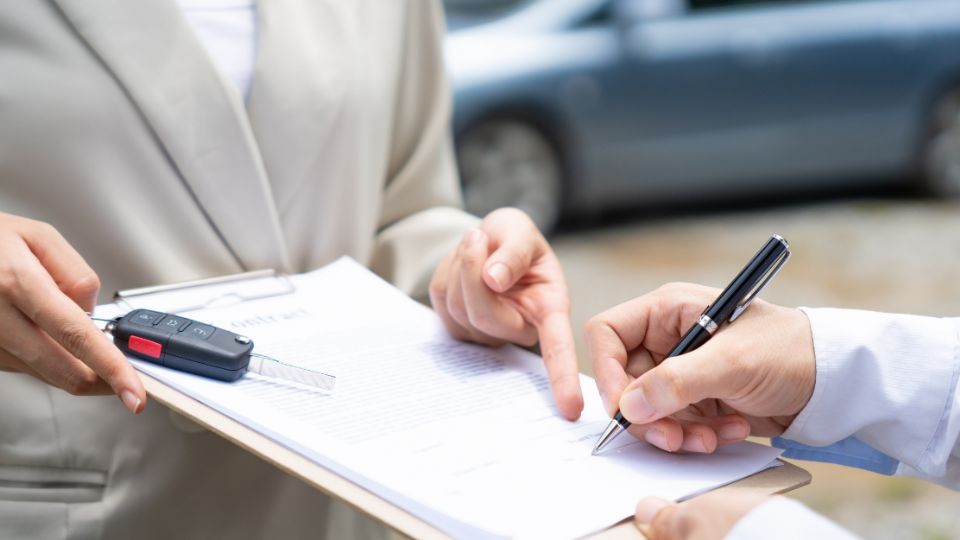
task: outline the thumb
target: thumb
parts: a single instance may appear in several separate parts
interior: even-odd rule
[[[719,354],[712,352],[710,347],[705,346],[691,352],[667,359],[635,380],[625,390],[619,402],[620,410],[624,417],[632,423],[645,424],[673,414],[692,404],[708,398],[723,398],[736,388],[736,378],[738,374],[728,367]]]
[[[665,508],[676,505],[668,500],[656,497],[647,497],[640,500],[636,507],[635,516],[637,523],[644,524],[651,524],[658,513]]]
[[[637,504],[635,512],[635,523],[643,535],[650,540],[666,540],[686,537],[678,526],[683,520],[675,519],[680,509],[679,504],[655,497],[646,497]]]
[[[485,284],[496,292],[505,292],[514,286],[529,270],[531,266],[542,251],[543,238],[538,235],[505,235],[499,239],[491,233],[490,238],[495,245],[499,244],[497,248],[489,257],[485,265],[483,276]]]

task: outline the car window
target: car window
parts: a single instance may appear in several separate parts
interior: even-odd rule
[[[688,4],[691,10],[698,10],[715,9],[729,7],[751,5],[797,4],[808,3],[819,0],[688,0]]]
[[[451,13],[469,15],[499,15],[516,9],[529,2],[529,0],[444,0],[444,6],[447,12]]]
[[[613,7],[612,2],[604,2],[582,17],[574,26],[576,28],[583,28],[609,25],[614,20]]]
[[[448,30],[456,30],[495,20],[515,11],[531,2],[533,0],[443,0],[446,15]]]

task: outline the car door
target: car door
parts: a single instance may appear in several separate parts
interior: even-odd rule
[[[829,176],[879,170],[891,160],[875,152],[894,146],[904,79],[909,79],[911,67],[903,65],[908,56],[902,37],[875,31],[884,18],[876,13],[878,2],[743,0],[691,0],[679,15],[650,19],[638,17],[624,25],[616,84],[608,82],[610,108],[603,119],[608,128],[603,147],[591,157],[603,165],[607,194],[618,198],[629,195],[656,199],[733,194],[794,184],[795,179],[815,181]]]

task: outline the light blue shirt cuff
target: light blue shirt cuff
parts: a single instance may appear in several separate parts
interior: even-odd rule
[[[785,449],[783,456],[788,458],[831,463],[862,469],[885,475],[892,475],[896,473],[899,461],[875,449],[852,436],[828,446],[820,447],[809,446],[790,440],[779,437],[770,440],[773,447]]]

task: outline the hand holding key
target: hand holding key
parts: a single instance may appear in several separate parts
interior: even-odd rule
[[[146,392],[137,374],[118,349],[109,342],[84,312],[93,310],[99,290],[99,280],[96,274],[66,240],[50,225],[21,217],[0,213],[0,329],[0,369],[28,374],[46,383],[76,395],[116,394],[131,412],[140,413],[146,401]]]

